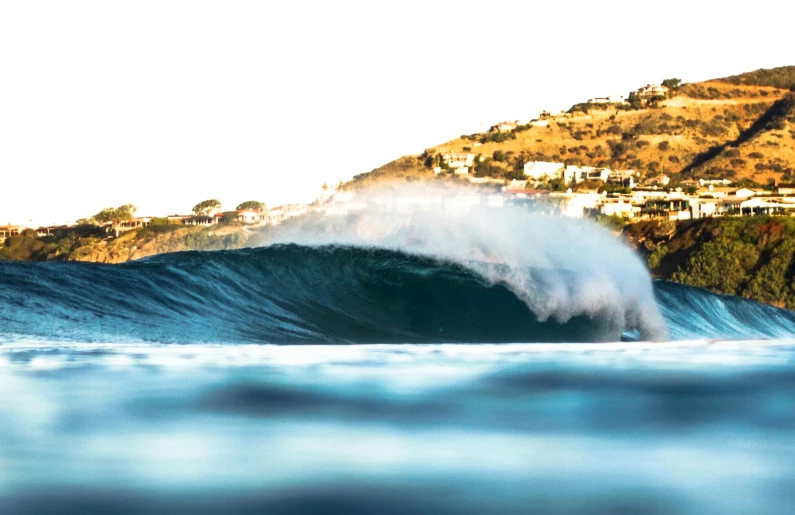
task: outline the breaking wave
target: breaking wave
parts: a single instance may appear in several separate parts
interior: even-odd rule
[[[653,284],[638,255],[605,230],[590,223],[541,214],[526,204],[492,205],[482,194],[421,189],[374,193],[359,204],[347,204],[337,212],[304,217],[271,230],[266,247],[231,251],[174,253],[119,265],[75,263],[0,263],[0,341],[34,338],[77,341],[143,341],[189,343],[423,343],[596,342],[635,339],[658,341],[670,339],[782,337],[795,334],[795,318],[791,312],[668,283]]]
[[[291,244],[233,251],[175,253],[120,265],[69,263],[0,263],[0,341],[33,338],[90,342],[141,341],[184,343],[411,343],[590,342],[616,340],[636,326],[617,327],[607,311],[596,315],[581,313],[560,321],[553,317],[542,320],[508,284],[494,282],[465,266],[392,250],[334,246],[308,247]],[[792,313],[740,299],[717,296],[701,290],[668,283],[657,283],[654,290],[673,338],[742,338],[795,335],[795,317]],[[548,281],[548,269],[527,271],[527,280]],[[503,264],[489,264],[498,275]],[[572,272],[569,279],[574,285],[580,279]]]

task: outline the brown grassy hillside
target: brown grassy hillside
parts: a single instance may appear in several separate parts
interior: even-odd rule
[[[361,185],[386,180],[418,180],[433,177],[431,169],[442,152],[473,153],[483,158],[474,175],[509,179],[522,177],[521,164],[529,160],[555,161],[570,164],[636,170],[646,177],[666,173],[676,180],[686,178],[713,178],[746,179],[762,184],[795,181],[795,94],[789,91],[790,83],[795,84],[795,66],[772,70],[763,70],[729,78],[682,86],[675,96],[638,109],[577,104],[570,112],[521,126],[509,133],[467,135],[428,149],[420,156],[405,156],[371,172],[356,177],[352,184]]]
[[[761,69],[735,76],[727,77],[718,81],[737,85],[741,84],[745,85],[766,86],[782,89],[786,89],[795,90],[795,66],[785,66],[769,69]]]

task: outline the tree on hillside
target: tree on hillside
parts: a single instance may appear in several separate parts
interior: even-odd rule
[[[681,79],[675,78],[671,78],[673,79],[666,79],[662,81],[662,86],[668,87],[670,89],[675,90],[681,87],[682,83]]]
[[[99,224],[110,223],[115,227],[121,223],[132,219],[137,209],[133,204],[127,204],[114,208],[112,207],[104,209],[91,218]]]
[[[197,215],[207,215],[211,212],[215,210],[220,210],[221,206],[221,202],[216,199],[209,199],[201,202],[194,206],[191,210]]]
[[[262,202],[251,200],[240,203],[236,208],[236,210],[261,210],[265,208],[265,204]],[[325,184],[323,185],[327,188]]]

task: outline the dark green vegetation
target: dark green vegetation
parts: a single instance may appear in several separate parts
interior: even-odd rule
[[[236,210],[261,210],[265,208],[265,204],[259,201],[249,200],[250,201],[245,201],[240,204],[236,207]]]
[[[122,222],[132,219],[137,209],[133,204],[127,204],[114,208],[112,207],[104,209],[89,219],[84,219],[77,221],[88,224],[92,223],[96,224],[111,223],[115,226]]]
[[[626,226],[623,231],[624,236],[634,243],[645,257],[655,277],[704,288],[715,292],[737,295],[784,308],[795,309],[795,219],[784,217],[758,217],[716,218],[699,220],[675,224],[669,221],[648,221]]]
[[[208,215],[211,211],[221,209],[221,202],[216,199],[209,199],[198,203],[192,209],[193,212],[198,215]]]
[[[34,230],[26,230],[19,235],[7,238],[4,245],[0,249],[0,260],[24,260],[31,261],[66,260],[71,252],[84,245],[89,245],[98,243],[104,235],[104,231],[96,226],[88,224],[78,226],[72,233],[64,237],[50,237],[40,238]]]

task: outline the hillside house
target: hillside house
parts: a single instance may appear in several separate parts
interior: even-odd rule
[[[569,185],[573,181],[577,184],[587,180],[594,180],[604,182],[606,182],[609,176],[612,172],[608,169],[585,166],[579,166],[569,165],[563,172],[563,179],[565,184]]]
[[[221,216],[211,215],[195,215],[184,219],[182,223],[186,225],[197,226],[211,226],[219,223]]]
[[[593,213],[597,208],[602,197],[595,193],[588,193],[584,194],[578,193],[567,193],[566,198],[561,207],[560,212],[561,215],[572,218],[581,218],[587,213]]]
[[[464,154],[460,154],[453,152],[442,153],[442,161],[456,174],[462,175],[466,175],[474,164],[475,155],[470,153]],[[441,173],[441,167],[438,172],[434,169],[435,173]]]
[[[510,132],[516,129],[519,125],[519,120],[515,121],[506,121],[500,122],[489,128],[489,132],[499,132],[503,133],[506,132]]]
[[[732,181],[727,179],[698,179],[698,182],[701,187],[705,187],[710,185],[717,186],[728,186],[732,184]]]
[[[142,228],[147,226],[150,224],[153,217],[137,217],[130,220],[124,221],[118,224],[115,228],[116,235],[133,230]]]
[[[625,202],[624,199],[605,199],[597,206],[598,214],[606,216],[615,216],[623,218],[633,218],[641,214],[642,208],[629,202]]]
[[[40,237],[50,237],[48,236],[60,237],[64,235],[75,227],[69,227],[65,225],[60,226],[56,226],[40,227],[36,229],[37,235]]]
[[[795,184],[780,184],[776,186],[776,192],[780,195],[795,195]]]
[[[600,168],[588,171],[586,178],[588,180],[594,180],[604,182],[606,182],[612,171],[608,169],[604,168]]]
[[[692,218],[691,199],[685,197],[672,195],[668,197],[659,199],[649,199],[643,207],[641,211],[642,215],[649,218],[666,218],[672,220],[686,220]]]
[[[621,170],[611,171],[607,177],[605,182],[616,184],[620,184],[626,187],[633,188],[635,185],[635,181],[636,171],[632,169],[627,170]]]
[[[558,163],[538,161],[533,161],[524,164],[523,171],[525,175],[537,181],[543,178],[555,178],[562,177],[566,167],[563,163]]]
[[[696,219],[708,217],[714,217],[722,214],[722,205],[718,199],[700,199],[697,201],[691,201],[692,208],[692,217]]]
[[[622,104],[626,102],[625,98],[622,96],[611,96],[609,97],[598,97],[587,100],[589,101],[586,102],[590,104],[605,105]]]
[[[667,186],[670,182],[670,177],[661,173],[660,175],[646,179],[643,183],[644,186],[655,187],[663,187]]]
[[[743,216],[766,215],[778,214],[785,213],[793,209],[795,209],[795,204],[776,201],[773,199],[753,198],[749,198],[740,203],[740,214]]]
[[[659,85],[649,84],[642,87],[637,90],[634,95],[642,99],[650,99],[662,97],[666,97],[669,92],[669,88],[665,86]]]
[[[563,172],[563,184],[570,185],[573,181],[576,185],[583,181],[587,180],[588,173],[597,170],[593,167],[583,166],[568,165]]]
[[[700,197],[723,198],[723,197],[732,196],[747,198],[755,195],[757,191],[749,188],[739,188],[709,185],[709,186],[697,189],[696,194]]]
[[[269,215],[263,210],[238,210],[234,221],[246,224],[255,224],[264,222],[269,220]]]
[[[0,226],[0,243],[4,243],[8,237],[16,236],[22,233],[27,228],[22,226],[15,226],[9,224],[5,226]]]
[[[747,199],[733,196],[726,196],[728,197],[721,198],[718,207],[718,214],[735,215],[739,215],[742,213],[741,210],[742,203]]]

